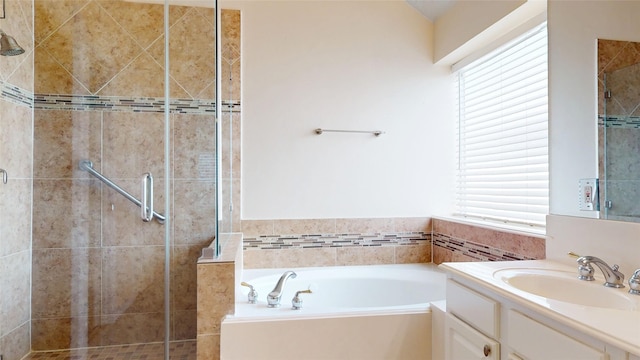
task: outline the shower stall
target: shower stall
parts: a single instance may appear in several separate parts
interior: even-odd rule
[[[79,358],[127,358],[133,354],[146,354],[149,359],[195,359],[196,317],[196,262],[203,248],[216,239],[219,232],[232,232],[238,221],[232,213],[234,170],[232,149],[238,145],[240,108],[240,12],[218,9],[216,0],[188,2],[157,0],[5,0],[5,18],[0,19],[0,28],[26,51],[16,56],[0,57],[0,168],[7,181],[0,181],[0,359],[41,358],[65,354]]]

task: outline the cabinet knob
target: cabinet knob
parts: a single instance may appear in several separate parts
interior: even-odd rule
[[[484,356],[486,357],[490,355],[491,353],[491,349],[490,345],[484,345],[483,350]]]

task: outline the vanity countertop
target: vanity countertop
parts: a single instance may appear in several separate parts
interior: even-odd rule
[[[633,310],[623,310],[601,307],[584,306],[552,299],[532,294],[513,287],[502,280],[496,273],[505,270],[515,270],[525,272],[530,269],[534,272],[541,270],[547,270],[569,272],[574,271],[577,277],[577,268],[558,262],[547,260],[532,260],[528,261],[474,262],[443,263],[439,267],[454,276],[466,279],[484,286],[511,301],[535,311],[545,316],[620,349],[636,355],[640,355],[640,296],[627,294],[628,285],[622,289],[607,288],[606,290],[621,292],[621,295],[628,296],[631,301],[637,304]],[[605,283],[601,275],[597,273],[595,282],[600,284]],[[556,291],[564,291],[561,287]]]

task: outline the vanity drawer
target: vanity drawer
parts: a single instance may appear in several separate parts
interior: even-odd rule
[[[507,320],[508,326],[507,330],[509,347],[524,358],[534,360],[541,359],[569,359],[592,360],[604,360],[608,358],[603,349],[597,349],[576,340],[568,336],[534,320],[514,310],[510,310],[507,316]]]
[[[448,278],[446,290],[447,311],[450,312],[485,334],[495,339],[499,339],[499,303],[492,299],[487,297],[456,282]]]

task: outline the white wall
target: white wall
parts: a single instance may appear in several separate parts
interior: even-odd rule
[[[509,14],[527,2],[526,0],[516,0],[512,1],[459,1],[448,11],[435,21],[434,56],[434,62],[442,61],[451,64],[486,44],[480,42],[482,33],[493,27]],[[448,60],[442,59],[453,57]]]
[[[428,216],[449,208],[453,174],[453,100],[449,68],[432,64],[432,24],[403,1],[241,1],[223,3],[223,7],[242,10],[243,72],[242,219],[389,217]],[[382,130],[387,133],[378,137],[361,134],[314,134],[314,128],[366,130]]]
[[[504,0],[500,1],[482,0],[458,0],[452,8],[435,21],[434,40],[434,62],[438,64],[453,64],[464,58],[466,63],[471,59],[476,59],[517,36],[527,31],[533,26],[529,21],[540,23],[539,16],[545,14],[547,0]]]
[[[448,214],[453,176],[452,101],[447,67],[432,65],[433,25],[402,1],[272,1],[223,2],[224,7],[242,9],[243,35],[243,134],[242,201],[243,219],[292,218],[421,216]],[[576,210],[578,178],[597,176],[596,79],[596,40],[600,38],[640,41],[640,24],[634,17],[640,10],[640,2],[622,1],[571,1],[553,0],[548,3],[550,61],[550,213],[577,216],[596,216],[592,213]],[[381,129],[388,133],[380,137],[352,134],[312,134],[316,127],[347,129]]]

